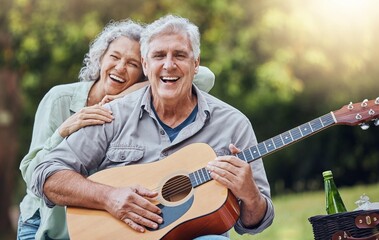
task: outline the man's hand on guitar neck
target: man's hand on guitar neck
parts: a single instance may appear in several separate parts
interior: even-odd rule
[[[253,178],[253,173],[249,164],[233,155],[227,156],[219,156],[214,160],[208,163],[207,169],[209,170],[212,178],[232,191],[232,192],[237,198],[241,200],[241,215],[240,217],[245,227],[252,227],[260,223],[264,216],[267,208],[267,203],[265,199],[261,194]],[[230,143],[229,148],[232,154],[236,154],[241,151]]]

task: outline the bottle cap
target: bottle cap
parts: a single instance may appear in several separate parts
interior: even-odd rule
[[[333,176],[332,171],[328,170],[329,171],[325,171],[322,173],[323,177],[332,176],[332,174]]]

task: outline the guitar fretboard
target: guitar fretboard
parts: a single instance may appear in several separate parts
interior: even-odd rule
[[[270,154],[300,140],[329,127],[336,123],[335,118],[332,112],[301,125],[258,144],[254,146],[242,151],[235,156],[249,163],[260,158]],[[209,181],[212,180],[209,172],[204,168],[200,168],[202,169],[197,170],[189,175],[190,180],[193,187],[196,187]]]

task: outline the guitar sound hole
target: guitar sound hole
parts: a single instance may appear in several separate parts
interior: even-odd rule
[[[168,180],[164,185],[162,189],[162,195],[165,200],[171,202],[179,201],[183,199],[191,192],[192,188],[192,186],[190,180],[187,176],[182,175],[178,175]]]

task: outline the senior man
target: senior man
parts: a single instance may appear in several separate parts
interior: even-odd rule
[[[83,128],[66,139],[55,149],[46,158],[36,169],[33,175],[33,192],[42,197],[48,206],[62,205],[104,210],[114,217],[125,223],[136,232],[143,235],[166,227],[165,223],[170,222],[162,212],[164,209],[153,203],[152,199],[160,199],[162,194],[154,189],[150,189],[142,185],[134,185],[117,187],[92,181],[85,177],[95,172],[114,167],[150,163],[162,160],[192,143],[207,143],[218,155],[206,165],[212,179],[226,188],[239,200],[239,216],[233,228],[240,234],[257,234],[272,224],[274,216],[273,205],[270,196],[270,188],[261,158],[249,164],[234,156],[238,151],[258,144],[253,129],[248,119],[238,110],[208,94],[199,90],[193,83],[193,78],[199,67],[200,59],[200,35],[197,27],[186,19],[168,14],[147,26],[141,37],[141,50],[143,70],[151,85],[121,99],[106,105],[113,113],[114,121],[103,125]],[[207,233],[203,231],[183,232],[181,239],[190,239]],[[209,234],[223,234],[216,231],[210,230]],[[157,168],[154,175],[159,176],[161,171]],[[212,235],[207,237],[203,239],[212,239]],[[143,176],[148,179],[154,176]],[[229,236],[226,231],[223,236]],[[213,195],[211,189],[208,194]]]

